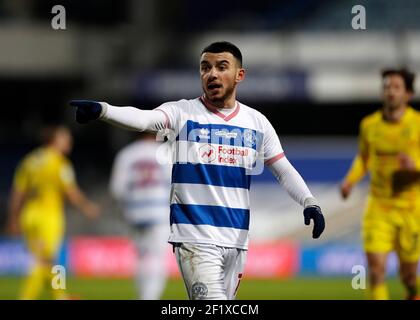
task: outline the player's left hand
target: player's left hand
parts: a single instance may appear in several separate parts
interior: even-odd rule
[[[353,188],[352,184],[346,181],[345,181],[340,185],[340,189],[341,195],[343,199],[347,199],[349,196]]]
[[[315,239],[320,237],[325,228],[325,220],[320,207],[315,205],[310,205],[312,206],[307,206],[304,210],[303,214],[304,216],[304,221],[305,225],[310,225],[311,218],[314,222],[312,234],[312,237]]]
[[[98,218],[101,212],[101,208],[95,203],[91,202],[85,207],[85,215],[90,219],[94,219]]]
[[[400,165],[400,168],[403,170],[414,170],[416,169],[416,165],[414,160],[408,155],[404,153],[399,153],[397,157]]]

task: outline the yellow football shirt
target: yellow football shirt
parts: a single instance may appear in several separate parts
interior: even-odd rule
[[[419,184],[412,184],[399,193],[395,193],[392,187],[395,172],[401,169],[401,155],[405,155],[414,161],[416,170],[420,170],[420,113],[412,108],[408,106],[400,121],[393,123],[385,121],[380,110],[373,113],[363,119],[360,126],[359,145],[359,155],[367,159],[367,169],[370,173],[370,196],[374,199],[387,202],[397,207],[403,207],[412,206],[413,201],[420,200],[420,189]],[[353,177],[362,177],[356,171],[361,172],[363,169],[360,163],[360,157],[355,159],[352,168],[347,176],[348,180],[357,180]],[[350,181],[354,183],[358,181]]]
[[[16,171],[14,179],[14,189],[26,193],[26,199],[22,212],[23,216],[27,212],[34,212],[39,219],[47,219],[53,216],[57,217],[63,215],[64,207],[64,191],[75,184],[75,176],[73,168],[69,160],[63,155],[51,148],[41,147],[29,153],[20,163]]]

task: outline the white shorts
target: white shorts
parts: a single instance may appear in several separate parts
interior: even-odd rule
[[[247,255],[247,250],[217,246],[209,244],[187,243],[179,243],[174,245],[175,254],[179,269],[182,275],[188,294],[190,300],[232,300],[235,298],[243,272]]]

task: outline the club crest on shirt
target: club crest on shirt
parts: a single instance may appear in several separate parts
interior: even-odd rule
[[[195,300],[205,299],[207,297],[208,293],[208,289],[206,285],[204,283],[200,282],[196,282],[192,285],[191,290],[192,299]]]
[[[210,133],[209,129],[205,128],[201,128],[199,131],[199,135],[198,136],[202,139],[210,139],[209,133]]]
[[[256,135],[254,131],[253,130],[245,129],[243,133],[243,136],[244,146],[249,147],[254,147],[256,144]]]

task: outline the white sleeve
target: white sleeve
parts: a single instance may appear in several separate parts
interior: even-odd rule
[[[309,189],[301,176],[288,160],[285,156],[270,164],[268,167],[273,174],[279,182],[286,190],[291,197],[302,206],[306,207],[310,205],[318,205],[316,200],[311,193]]]
[[[264,117],[264,125],[263,148],[263,154],[265,165],[269,166],[270,164],[283,157],[284,153],[278,136],[270,122]]]
[[[132,107],[121,107],[113,106],[105,102],[101,102],[102,110],[100,118],[102,120],[109,123],[126,129],[138,131],[149,131],[156,132],[162,129],[164,129],[167,122],[167,117],[163,112],[156,109],[154,110],[142,110]]]
[[[111,174],[110,185],[110,191],[113,197],[118,200],[122,200],[126,192],[128,175],[128,171],[126,168],[125,162],[121,154],[118,154],[114,161]]]

